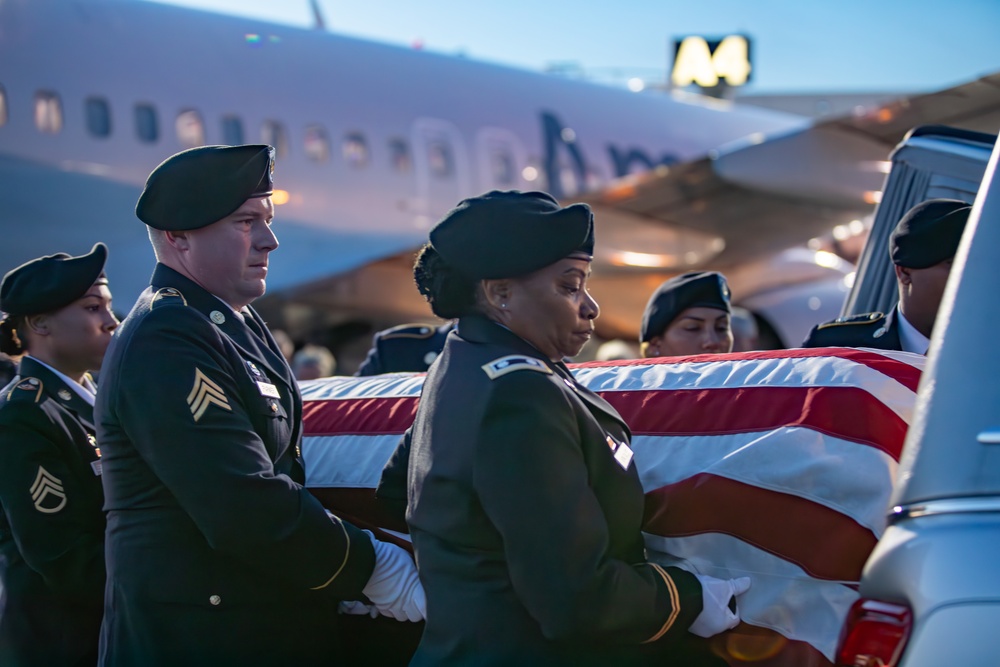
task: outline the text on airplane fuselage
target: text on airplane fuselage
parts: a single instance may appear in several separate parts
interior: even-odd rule
[[[542,166],[550,193],[557,198],[573,194],[563,186],[564,168],[569,168],[578,190],[585,189],[589,172],[586,160],[579,146],[574,133],[563,125],[559,118],[552,112],[542,111],[540,115],[543,135],[543,159]],[[649,171],[661,165],[672,165],[679,162],[679,157],[671,153],[664,153],[656,159],[643,149],[633,146],[624,147],[609,143],[606,148],[612,177],[619,178],[638,171]]]

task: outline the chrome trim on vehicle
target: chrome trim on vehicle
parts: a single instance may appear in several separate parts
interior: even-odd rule
[[[966,498],[930,501],[903,506],[894,507],[889,517],[890,524],[906,518],[946,514],[967,513],[1000,512],[1000,497],[985,497],[981,498]]]

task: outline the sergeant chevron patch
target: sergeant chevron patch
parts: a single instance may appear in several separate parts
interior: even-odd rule
[[[187,398],[187,402],[196,422],[203,416],[209,405],[213,404],[230,412],[231,408],[223,390],[220,386],[208,378],[200,369],[196,368],[194,384]]]
[[[31,496],[35,507],[39,512],[50,514],[58,512],[65,506],[67,501],[62,482],[39,465],[38,473],[30,489]]]

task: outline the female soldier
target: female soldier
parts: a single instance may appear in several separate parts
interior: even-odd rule
[[[667,280],[652,294],[643,315],[640,334],[641,352],[642,357],[679,356],[732,352],[733,336],[730,320],[731,314],[730,293],[725,277],[717,272],[689,272]]]
[[[645,562],[640,530],[644,502],[625,423],[611,405],[576,382],[562,360],[577,354],[592,334],[599,308],[586,289],[594,241],[591,211],[582,203],[562,209],[545,193],[493,192],[462,202],[434,228],[415,265],[416,283],[438,317],[460,319],[427,377],[411,432],[408,521],[427,602],[426,628],[411,665],[645,665],[666,642],[692,631],[706,637],[736,624],[739,618],[726,605],[749,586],[749,579],[719,580]]]
[[[0,624],[0,664],[20,666],[96,665],[105,576],[103,546],[105,524],[100,462],[92,414],[95,387],[87,371],[99,369],[117,321],[111,310],[111,294],[103,270],[108,251],[103,244],[97,244],[88,255],[73,257],[62,253],[33,260],[7,273],[0,284],[0,307],[7,315],[0,323],[0,350],[11,355],[26,353],[20,362],[20,373],[0,394],[0,560],[5,560],[4,584],[7,600]]]

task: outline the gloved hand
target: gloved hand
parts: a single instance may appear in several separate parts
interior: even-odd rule
[[[424,619],[426,612],[426,600],[424,591],[418,577],[415,564],[411,556],[403,549],[395,545],[375,539],[371,532],[366,530],[373,543],[375,554],[375,566],[371,577],[362,592],[369,599],[381,614],[395,619],[416,622]]]
[[[368,615],[372,618],[378,617],[378,611],[376,607],[367,605],[359,601],[341,601],[338,607],[338,613],[349,615]]]
[[[702,586],[703,596],[703,610],[689,628],[690,632],[701,637],[707,638],[734,627],[739,623],[740,617],[735,602],[735,597],[747,591],[751,585],[751,579],[747,577],[741,577],[734,579],[720,579],[705,575],[695,574]]]

